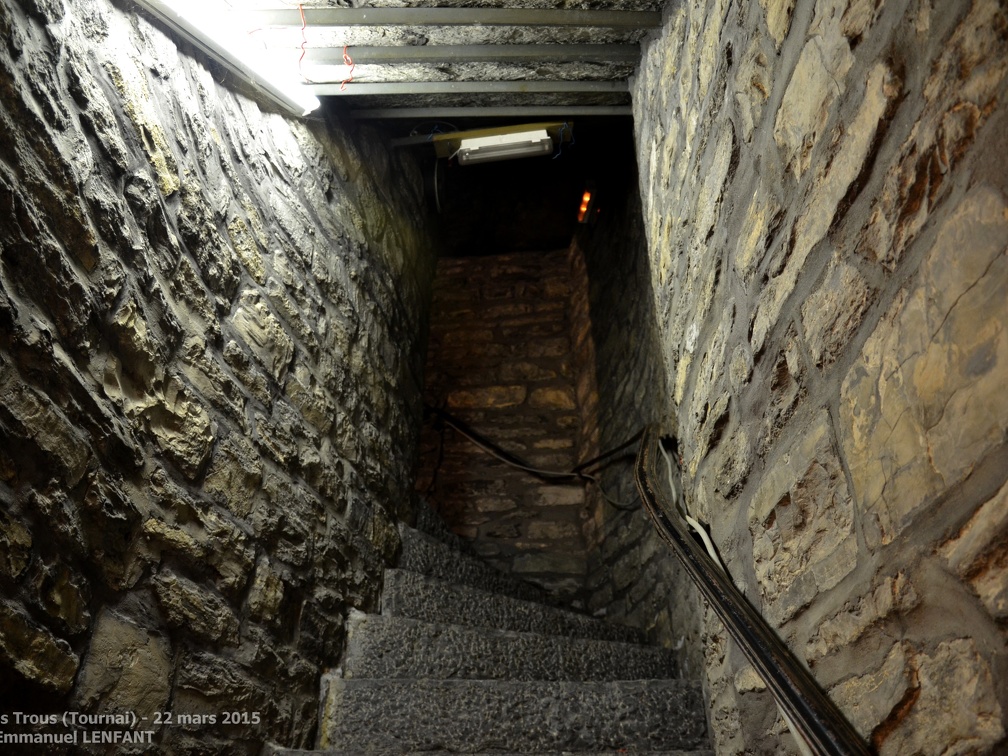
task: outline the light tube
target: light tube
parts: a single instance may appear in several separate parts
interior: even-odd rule
[[[304,87],[296,77],[284,77],[267,67],[269,61],[264,59],[263,50],[253,50],[244,34],[233,31],[234,19],[225,17],[216,3],[203,0],[134,0],[141,6],[201,51],[224,66],[274,103],[299,116],[306,115],[319,107],[319,100]]]
[[[464,165],[523,157],[552,154],[553,142],[545,128],[538,130],[463,139],[458,150],[458,160],[460,165]]]

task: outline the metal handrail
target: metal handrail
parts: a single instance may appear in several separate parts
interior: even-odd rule
[[[768,688],[784,714],[814,754],[870,754],[870,749],[835,705],[728,576],[689,533],[678,512],[671,508],[667,497],[662,494],[655,471],[660,440],[658,429],[651,425],[644,433],[635,464],[635,479],[644,504],[659,533],[672,547],[685,569]]]

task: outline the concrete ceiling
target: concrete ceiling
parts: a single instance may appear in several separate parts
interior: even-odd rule
[[[372,0],[345,8],[333,2],[309,0],[300,5],[282,0],[232,0],[235,25],[243,25],[258,46],[296,58],[300,77],[317,96],[342,101],[356,118],[442,118],[489,117],[572,118],[576,116],[629,114],[630,97],[627,82],[639,58],[638,41],[661,22],[659,0],[430,0]],[[345,62],[344,53],[353,63],[353,70]]]
[[[633,171],[631,104],[628,82],[640,57],[639,41],[661,22],[661,0],[372,0],[339,5],[330,0],[197,0],[198,28],[182,23],[163,0],[136,0],[217,60],[219,48],[205,26],[225,30],[259,59],[260,69],[280,74],[319,97],[325,108],[334,108],[385,131],[393,148],[414,150],[425,173],[444,229],[444,252],[453,256],[566,247],[577,226],[577,209],[586,186],[596,187],[603,195],[631,191]],[[451,159],[436,159],[431,142],[433,134],[544,121],[558,122],[571,127],[562,140],[555,137],[554,155],[463,167]]]

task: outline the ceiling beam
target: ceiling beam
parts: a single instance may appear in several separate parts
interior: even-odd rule
[[[283,26],[301,28],[303,23],[310,27],[383,26],[445,26],[468,25],[499,26],[533,26],[594,27],[620,29],[658,28],[661,24],[662,16],[661,12],[641,11],[618,11],[566,9],[504,8],[344,8],[337,7],[317,8],[303,8],[304,23],[297,7],[286,9],[233,11],[236,19],[240,18],[244,24],[255,28]]]
[[[317,96],[408,95],[450,94],[577,93],[627,93],[629,88],[626,80],[607,81],[533,80],[499,81],[486,81],[399,82],[349,82],[344,89],[340,83],[305,85],[307,89]]]
[[[504,118],[519,117],[523,118],[558,117],[615,116],[632,116],[632,106],[578,106],[548,105],[546,106],[524,106],[418,107],[359,109],[350,111],[351,117],[360,120],[407,118],[421,120],[474,117]]]
[[[348,52],[357,65],[397,63],[466,63],[479,62],[512,63],[564,62],[588,62],[609,63],[613,62],[636,63],[640,56],[640,47],[635,44],[475,44],[465,45],[349,46]],[[342,48],[309,48],[305,50],[305,62],[320,64],[340,64],[344,63]]]

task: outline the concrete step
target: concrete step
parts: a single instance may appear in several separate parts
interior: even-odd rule
[[[674,680],[572,682],[453,680],[347,680],[332,674],[323,676],[323,702],[320,717],[319,747],[364,754],[406,753],[416,751],[480,752],[510,750],[520,753],[564,751],[579,752],[693,749],[707,747],[706,725],[699,683]]]
[[[547,594],[541,589],[500,571],[475,556],[459,550],[458,545],[448,544],[415,529],[400,524],[399,529],[402,542],[402,550],[398,568],[427,576],[521,599],[550,603]]]
[[[347,643],[342,665],[344,678],[505,679],[531,681],[581,680],[586,681],[673,678],[680,676],[677,655],[669,649],[612,641],[572,638],[436,623],[395,616],[368,615],[353,611],[347,621]]]
[[[526,753],[519,753],[511,751],[497,751],[477,753],[473,752],[437,751],[405,751],[396,750],[384,752],[389,756],[576,756],[589,753],[595,756],[628,756],[629,751],[621,750],[585,751],[557,751]],[[262,752],[261,756],[359,756],[359,751],[333,750],[306,750],[288,749],[276,746],[267,746]],[[634,750],[632,756],[714,756],[713,750],[675,750],[649,751]]]
[[[428,502],[422,498],[418,498],[415,503],[416,522],[415,529],[433,537],[438,540],[461,551],[470,551],[470,545],[468,539],[462,538],[450,529],[447,524]]]
[[[541,604],[492,593],[399,569],[387,569],[384,574],[384,587],[381,602],[381,615],[407,617],[428,622],[572,637],[640,643],[643,635],[635,628],[607,623],[585,615]]]

